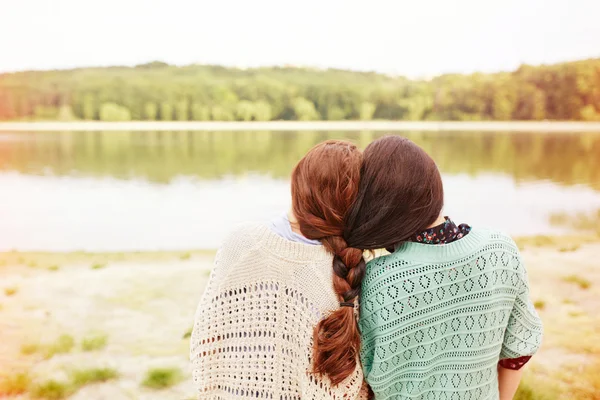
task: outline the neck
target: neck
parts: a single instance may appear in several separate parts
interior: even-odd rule
[[[432,228],[445,222],[445,217],[442,215],[440,215],[433,224],[432,224],[426,229]]]
[[[293,232],[302,236],[303,236],[299,228],[299,225],[297,220],[292,210],[289,210],[287,214],[288,218],[289,222],[290,220],[290,225]]]

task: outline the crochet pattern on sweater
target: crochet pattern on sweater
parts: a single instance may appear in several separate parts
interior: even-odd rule
[[[332,387],[328,379],[310,374],[314,326],[326,315],[339,307],[339,300],[333,289],[332,278],[332,255],[322,247],[289,241],[272,232],[268,227],[257,224],[245,224],[231,233],[218,253],[210,279],[197,310],[191,341],[191,360],[193,364],[193,376],[199,399],[271,399],[275,400],[324,399],[345,399],[366,398],[366,391],[362,386],[364,379],[359,362],[353,374],[336,387]]]
[[[360,325],[363,342],[361,357],[366,378],[378,399],[470,400],[498,399],[497,363],[501,359],[534,355],[540,345],[542,338],[542,324],[530,300],[526,271],[516,245],[508,236],[495,232],[473,229],[467,236],[448,244],[432,245],[410,242],[404,243],[392,254],[378,258],[368,263],[361,301]]]

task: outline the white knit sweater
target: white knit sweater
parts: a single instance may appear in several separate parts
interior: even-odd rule
[[[323,247],[291,242],[272,232],[268,227],[257,224],[245,224],[230,234],[217,254],[214,268],[197,311],[191,339],[191,360],[193,364],[193,375],[200,399],[262,399],[285,400],[308,399],[345,399],[366,398],[366,390],[362,389],[363,375],[358,362],[355,372],[337,387],[332,387],[329,381],[311,374],[312,334],[317,322],[340,305],[332,286],[332,256]]]

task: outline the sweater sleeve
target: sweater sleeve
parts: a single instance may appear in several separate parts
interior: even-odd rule
[[[252,245],[248,235],[248,227],[241,226],[230,233],[224,241],[221,247],[217,252],[209,279],[197,308],[192,331],[190,345],[190,360],[192,364],[192,373],[194,383],[201,399],[202,393],[210,389],[210,384],[208,371],[217,362],[216,358],[225,336],[222,326],[219,322],[223,317],[220,305],[221,301],[221,294],[220,287],[226,280],[230,269]]]
[[[542,322],[536,311],[530,298],[529,287],[526,270],[522,259],[515,246],[516,255],[513,259],[517,283],[517,293],[505,332],[504,339],[500,355],[500,359],[514,359],[530,356],[536,353],[541,344],[543,333],[543,329]]]

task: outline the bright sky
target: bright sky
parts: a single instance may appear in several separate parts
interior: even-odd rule
[[[133,65],[158,59],[173,64],[206,63],[239,66],[277,65],[288,64],[368,70],[422,77],[448,72],[512,70],[522,63],[537,64],[596,57],[600,57],[600,0],[305,0],[299,1],[267,0],[0,0],[0,71],[63,68],[82,66]]]

